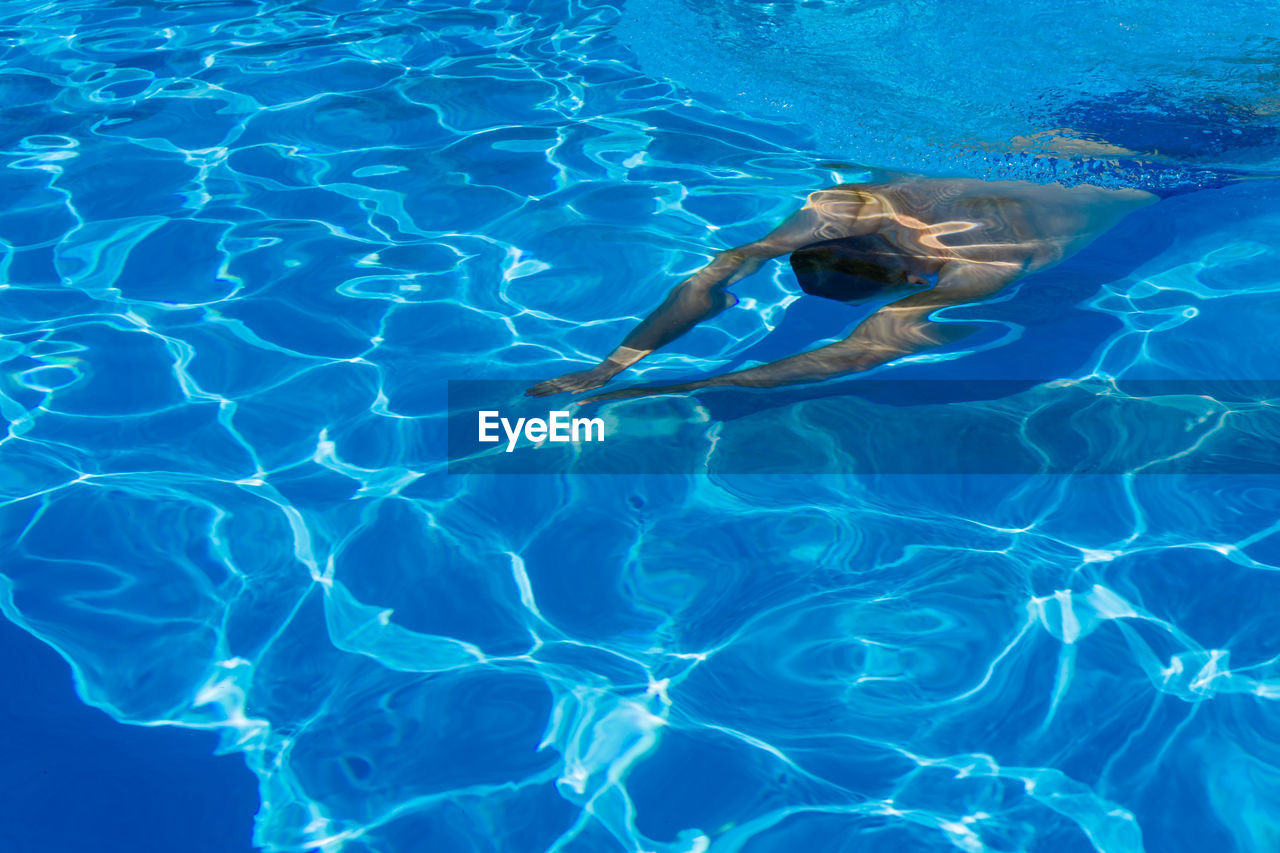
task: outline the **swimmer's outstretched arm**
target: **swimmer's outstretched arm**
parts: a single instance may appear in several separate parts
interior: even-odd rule
[[[765,261],[820,241],[875,231],[876,222],[858,218],[862,207],[861,194],[837,188],[811,193],[806,205],[763,239],[717,254],[711,262],[672,290],[663,303],[630,332],[612,354],[594,368],[567,374],[538,384],[526,391],[527,396],[543,396],[566,391],[578,393],[602,386],[615,375],[661,347],[673,341],[697,325],[736,303],[736,298],[726,291],[728,287],[759,269]]]
[[[928,315],[940,308],[978,301],[990,297],[1018,277],[1020,269],[1014,265],[963,263],[944,267],[941,271],[935,288],[902,299],[881,308],[856,327],[849,337],[836,343],[760,366],[703,380],[678,385],[624,389],[588,398],[585,402],[682,392],[717,386],[737,386],[766,388],[817,381],[845,374],[864,371],[906,355],[935,347],[955,339],[951,325],[931,321]]]

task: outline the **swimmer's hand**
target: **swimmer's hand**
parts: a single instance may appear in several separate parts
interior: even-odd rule
[[[544,381],[526,390],[525,396],[541,397],[564,392],[579,393],[603,386],[621,369],[610,362],[605,362],[591,369],[569,373],[554,379]]]

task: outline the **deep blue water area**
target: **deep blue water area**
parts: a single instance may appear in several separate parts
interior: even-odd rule
[[[264,849],[270,853],[935,853],[1260,853],[1280,846],[1280,463],[1275,334],[1280,318],[1280,114],[1272,10],[1246,2],[958,3],[690,0],[10,0],[0,12],[0,597],[7,678],[3,837],[22,852]],[[520,387],[596,363],[681,280],[721,251],[759,238],[824,186],[894,180],[903,174],[1152,190],[1167,198],[1136,211],[1077,255],[983,302],[943,310],[973,335],[830,384],[637,398],[596,407],[610,440],[568,452],[528,443],[478,459],[451,457],[454,423],[483,405],[534,414],[562,401],[523,399]],[[681,382],[778,358],[843,334],[870,310],[805,298],[784,258],[733,286],[739,303],[617,378],[610,387]]]
[[[82,703],[74,693],[69,667],[51,648],[4,620],[0,624],[0,671],[8,688],[0,698],[0,724],[5,734],[0,751],[0,844],[13,853],[88,850],[127,850],[139,853],[246,853],[256,849],[250,842],[252,816],[258,806],[256,784],[238,756],[213,756],[215,735],[172,727],[123,727],[98,710]]]

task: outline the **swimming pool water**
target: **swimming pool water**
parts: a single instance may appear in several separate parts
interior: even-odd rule
[[[619,404],[610,416],[627,429],[715,424],[719,461],[666,474],[449,474],[447,383],[538,380],[592,363],[710,253],[758,237],[816,188],[894,167],[999,177],[1123,180],[1145,169],[1191,182],[1229,170],[1263,176],[1276,165],[1268,22],[1249,5],[1219,5],[1210,42],[1151,15],[1114,49],[1098,49],[1099,22],[1079,21],[1079,42],[1034,37],[1035,4],[1005,26],[1020,39],[972,62],[988,3],[935,14],[913,5],[490,0],[431,2],[14,0],[0,14],[3,181],[0,411],[9,425],[0,446],[0,603],[6,616],[72,661],[81,698],[124,722],[215,730],[260,780],[255,842],[268,851],[1052,851],[1266,851],[1280,846],[1279,487],[1269,473],[1150,474],[1162,459],[1220,460],[1228,432],[1261,463],[1274,461],[1274,399],[1209,399],[1208,381],[1273,381],[1280,189],[1265,179],[1180,196],[1140,211],[1087,252],[993,304],[963,309],[1000,327],[946,359],[926,357],[877,371],[875,380],[1079,380],[956,405],[1026,423],[1076,422],[1075,393],[1109,404],[1131,379],[1182,383],[1152,404],[1088,420],[1052,461],[1103,458],[1105,475],[1060,475],[1001,470],[1003,447],[970,448],[961,474],[938,420],[961,408],[869,407],[840,391],[719,408],[687,399]],[[736,287],[743,301],[628,376],[671,382],[801,348],[857,318],[815,310],[777,263]],[[820,66],[874,23],[881,65],[849,67],[847,81],[884,84],[853,99],[803,71],[798,43],[814,45]],[[903,45],[920,49],[939,99],[910,105],[917,123],[898,124]],[[1076,62],[1021,66],[1004,90],[988,74],[1022,45],[1044,43]],[[1204,54],[1153,70],[1145,53],[1116,73],[1106,63],[1145,42]],[[849,455],[864,444],[929,466],[870,473]],[[1061,127],[1130,152],[1100,159],[1057,148]],[[743,475],[732,459],[792,459],[782,475]],[[1096,71],[1061,99],[1045,68]],[[1012,149],[1007,140],[1044,133],[1054,158]]]
[[[240,853],[255,849],[251,844],[252,817],[258,806],[256,781],[237,754],[212,755],[217,735],[192,729],[124,726],[76,698],[66,663],[51,648],[6,620],[0,622],[0,669],[8,688],[0,699],[0,723],[6,735],[0,751],[4,772],[0,777],[0,846],[11,851],[66,851],[92,849],[125,849],[138,853],[170,853],[176,849],[199,853]]]
[[[1010,3],[968,0],[963,5],[825,0],[708,0],[628,0],[617,33],[646,71],[686,82],[733,108],[804,123],[821,149],[836,157],[886,167],[994,178],[1046,178],[1132,185],[1152,180],[1151,169],[1275,169],[1279,164],[1276,25],[1257,3],[1189,0],[1159,6],[1137,0]]]

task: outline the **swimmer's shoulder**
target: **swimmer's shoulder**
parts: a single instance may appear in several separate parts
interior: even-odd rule
[[[1002,209],[1006,216],[1021,208],[1029,212],[1101,206],[1134,209],[1157,201],[1158,197],[1145,191],[1128,188],[1109,188],[1086,184],[1067,186],[1057,183],[1044,184],[1024,181],[989,181],[965,178],[933,178],[921,176],[903,176],[892,181],[840,184],[818,193],[834,201],[843,195],[867,203],[868,210],[890,210],[920,216],[948,215],[958,210],[967,210],[975,204]]]
[[[843,183],[818,191],[822,193],[845,194],[852,196],[864,195],[869,196],[877,196],[888,188],[890,184],[878,183]]]

